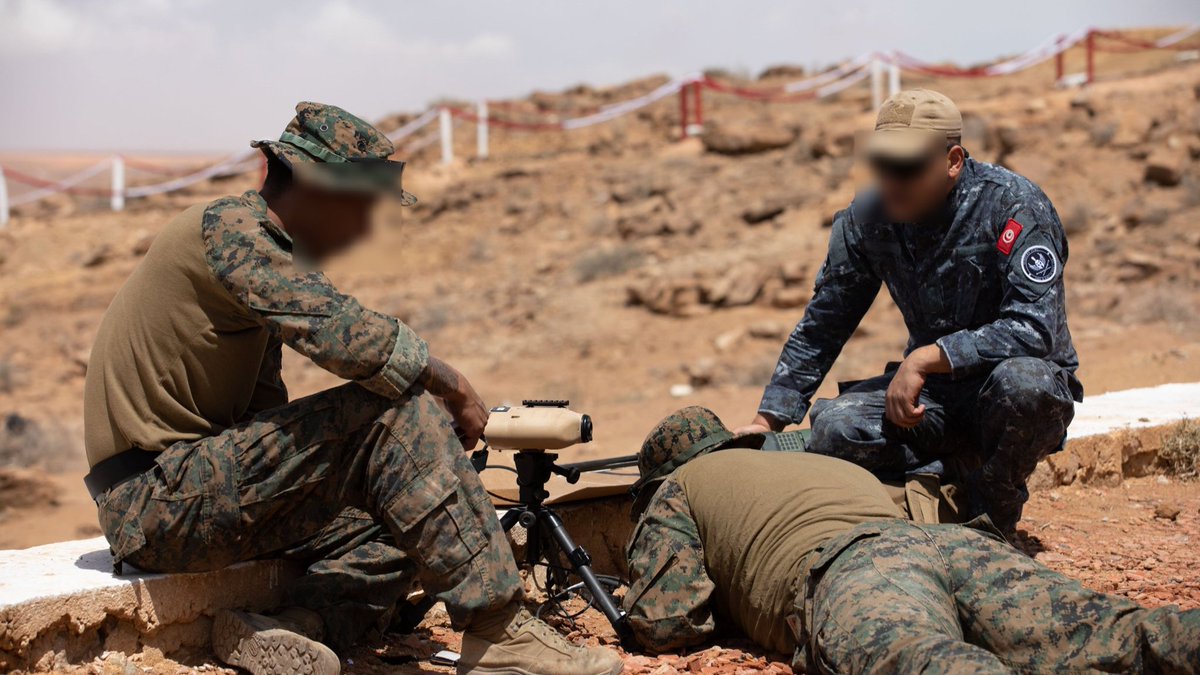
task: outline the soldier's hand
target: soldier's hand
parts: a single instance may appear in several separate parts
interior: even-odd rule
[[[476,447],[484,432],[489,415],[488,410],[481,398],[465,378],[461,378],[465,389],[458,395],[450,396],[444,399],[447,408],[456,422],[464,449],[470,451]]]
[[[418,382],[430,393],[442,399],[447,409],[455,421],[459,435],[465,449],[469,451],[475,448],[484,432],[488,417],[488,410],[481,398],[466,378],[455,369],[440,359],[431,356]]]
[[[894,375],[886,393],[886,416],[895,425],[902,428],[913,428],[924,418],[925,404],[919,404],[920,394],[925,384],[926,376],[914,363],[906,359]]]
[[[902,428],[912,428],[922,421],[925,411],[925,405],[919,403],[920,394],[924,386],[928,375],[934,373],[948,373],[952,370],[948,359],[938,344],[932,344],[914,350],[902,363],[892,380],[886,394],[886,416],[894,424]]]
[[[785,426],[777,422],[760,413],[756,416],[751,424],[737,428],[732,432],[736,435],[762,433],[766,433],[770,431],[780,431]]]

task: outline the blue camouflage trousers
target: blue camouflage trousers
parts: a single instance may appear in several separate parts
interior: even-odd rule
[[[206,571],[261,557],[285,557],[306,564],[308,573],[287,593],[291,602],[317,611],[325,618],[327,642],[345,647],[386,616],[416,582],[444,602],[457,629],[467,626],[476,614],[504,607],[521,594],[521,584],[511,547],[502,531],[493,506],[443,410],[433,396],[414,390],[393,401],[351,383],[270,409],[213,437],[175,444],[158,455],[154,468],[107,491],[98,498],[100,524],[117,557],[143,570],[161,572]]]
[[[965,488],[972,516],[987,514],[1001,531],[1013,532],[1028,498],[1026,483],[1038,461],[1061,448],[1074,413],[1074,401],[1081,398],[1081,388],[1073,374],[1050,362],[1038,358],[1022,357],[1004,360],[985,376],[959,380],[939,375],[929,376],[919,401],[927,407],[922,422],[910,429],[899,428],[886,419],[885,395],[895,371],[846,386],[837,398],[817,400],[811,410],[812,435],[806,448],[812,452],[838,457],[867,468],[884,480],[896,480],[911,472],[942,473],[945,482],[958,482]]]
[[[1200,673],[1200,610],[1180,611],[1174,607],[1147,609],[1124,597],[1095,592],[1031,559],[997,538],[971,527],[952,525],[919,525],[897,520],[863,524],[827,544],[814,564],[791,624],[803,626],[794,667],[822,673],[905,673],[950,674],[1083,672]]]

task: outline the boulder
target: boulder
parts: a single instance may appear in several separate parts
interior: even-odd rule
[[[807,72],[805,68],[801,66],[789,64],[781,64],[767,67],[759,74],[758,79],[762,80],[776,78],[801,79],[807,77]]]
[[[682,317],[699,315],[711,309],[701,302],[702,294],[698,282],[690,279],[683,280],[659,278],[651,278],[627,288],[629,304],[644,306],[652,312]]]
[[[744,262],[736,265],[721,276],[705,285],[704,299],[714,306],[727,307],[742,306],[752,304],[759,296],[768,277],[768,273],[760,265],[750,262]]]
[[[683,369],[689,380],[689,384],[694,388],[698,388],[708,386],[713,384],[717,378],[717,364],[715,360],[709,357],[705,357],[693,362],[685,365]]]
[[[707,126],[701,138],[707,151],[718,154],[732,155],[756,154],[789,146],[796,138],[797,134],[795,130],[768,126],[758,123],[743,122],[735,123],[724,122]]]
[[[1160,519],[1176,521],[1181,512],[1181,506],[1172,502],[1164,502],[1157,505],[1155,509],[1155,517]]]
[[[1045,461],[1049,470],[1053,485],[1069,485],[1074,483],[1080,472],[1081,468],[1079,456],[1071,450],[1066,450],[1048,456]]]
[[[758,339],[781,340],[788,334],[788,327],[780,322],[767,320],[758,322],[748,327],[748,334],[752,337]]]
[[[1151,153],[1146,160],[1144,179],[1149,182],[1166,187],[1173,187],[1179,185],[1182,180],[1186,161],[1186,154],[1179,151],[1159,150]]]
[[[786,210],[787,205],[777,200],[760,200],[753,203],[742,212],[742,218],[747,224],[754,225],[763,223],[772,220]]]
[[[1159,225],[1165,222],[1169,216],[1169,211],[1159,204],[1147,202],[1144,198],[1138,197],[1127,204],[1121,211],[1121,219],[1124,224],[1132,228],[1144,225]]]
[[[810,291],[805,288],[797,286],[789,286],[777,290],[771,297],[771,303],[774,307],[782,309],[789,309],[802,307],[806,304],[810,296]]]

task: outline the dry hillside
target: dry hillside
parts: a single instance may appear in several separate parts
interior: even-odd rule
[[[734,424],[748,421],[786,333],[800,316],[826,244],[828,222],[866,179],[855,160],[856,137],[872,125],[869,95],[865,84],[819,103],[767,104],[706,92],[704,136],[678,142],[678,103],[671,98],[609,124],[573,132],[528,133],[493,129],[492,158],[473,161],[474,127],[461,122],[456,133],[456,164],[439,166],[436,145],[419,135],[399,150],[412,164],[408,178],[421,203],[383,214],[374,242],[333,265],[330,276],[370,306],[402,317],[428,339],[433,350],[463,368],[491,403],[530,397],[567,397],[597,420],[597,442],[580,454],[631,453],[654,421],[684,403],[706,403]],[[959,101],[967,120],[966,146],[976,158],[1001,162],[1039,182],[1056,204],[1070,235],[1067,273],[1071,324],[1083,363],[1081,376],[1089,392],[1200,379],[1200,345],[1195,338],[1200,304],[1200,102],[1200,65],[1155,53],[1099,55],[1100,81],[1086,91],[1054,89],[1051,63],[1012,77],[978,80],[907,78],[904,85],[938,87]],[[24,488],[0,489],[0,506],[14,506],[0,528],[0,545],[17,547],[96,531],[79,483],[82,386],[90,342],[103,310],[164,222],[187,205],[252,187],[257,176],[249,174],[131,203],[115,214],[100,199],[61,196],[18,210],[0,243],[0,464],[51,469],[48,501],[18,498]],[[826,383],[873,374],[901,353],[906,338],[898,315],[883,293]],[[607,89],[581,86],[559,93],[538,93],[497,109],[509,120],[568,116],[648,91],[666,78],[654,77]],[[294,396],[325,388],[335,380],[298,358],[289,357],[285,373]],[[5,160],[52,177],[80,158],[17,157]],[[795,69],[778,68],[755,87],[797,77]],[[409,118],[399,114],[380,123],[391,129]],[[694,391],[672,397],[671,387],[685,383]],[[1082,66],[1081,54],[1070,53],[1067,67]]]

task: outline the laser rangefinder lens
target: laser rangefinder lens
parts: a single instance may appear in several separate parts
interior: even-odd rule
[[[582,416],[580,438],[581,436],[581,442],[586,443],[591,442],[593,438],[593,424],[589,415],[585,414]]]

